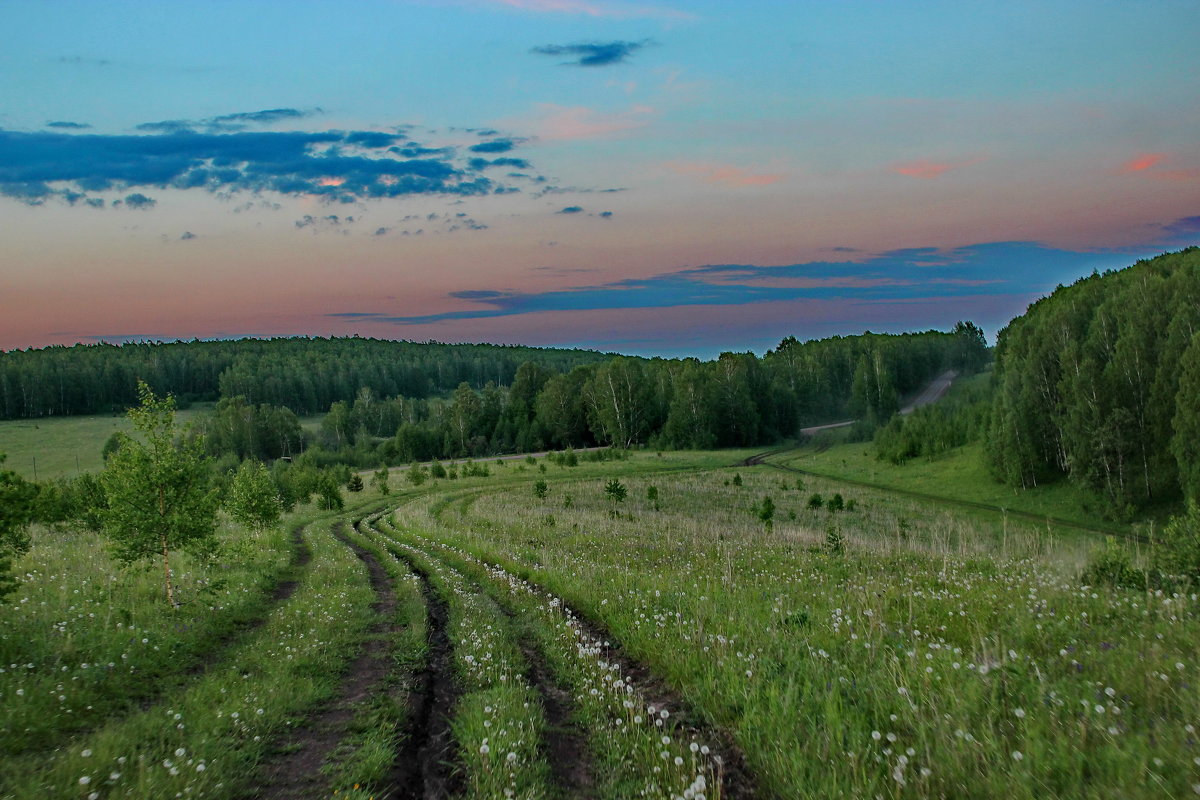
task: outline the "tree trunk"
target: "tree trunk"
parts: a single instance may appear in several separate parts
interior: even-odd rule
[[[167,540],[165,534],[160,533],[160,541],[164,566],[165,587],[168,603],[173,608],[177,607],[174,599],[169,560],[169,549]],[[165,490],[160,486],[159,493],[160,519],[165,518]]]
[[[173,593],[173,588],[171,578],[171,572],[169,562],[169,554],[168,545],[165,537],[160,537],[164,567],[165,587],[168,602],[174,609],[176,606]]]

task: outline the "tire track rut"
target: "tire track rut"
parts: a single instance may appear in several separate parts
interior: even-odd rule
[[[603,644],[607,662],[619,664],[623,675],[636,686],[643,701],[650,705],[671,707],[673,723],[680,732],[715,744],[714,753],[721,798],[725,800],[754,800],[758,795],[755,781],[741,750],[727,730],[707,723],[685,699],[645,664],[631,657],[603,625],[582,615],[545,587],[523,576],[519,576],[500,565],[459,551],[461,557],[472,559],[489,571],[518,580],[543,597],[557,599],[563,612],[583,634]],[[567,798],[588,798],[592,796],[595,778],[591,765],[592,757],[586,734],[572,720],[574,702],[570,692],[559,686],[538,643],[527,637],[519,645],[529,665],[527,677],[542,697],[548,725],[544,747],[554,779]],[[487,584],[453,567],[432,546],[419,548],[429,557],[441,562],[492,598],[506,615],[520,619],[524,617]]]
[[[441,800],[458,793],[460,772],[455,767],[454,741],[451,723],[459,692],[453,671],[453,647],[448,633],[449,619],[448,605],[435,590],[426,571],[417,563],[392,550],[392,555],[407,566],[419,578],[426,607],[426,660],[424,668],[413,678],[403,738],[387,780],[391,788],[384,796],[398,800]]]
[[[389,634],[399,630],[394,620],[397,604],[394,582],[375,556],[352,541],[345,535],[343,522],[337,522],[331,529],[332,534],[350,549],[367,567],[369,582],[376,596],[372,609],[377,619],[369,627],[362,651],[349,665],[335,697],[307,719],[302,727],[294,729],[290,739],[279,744],[289,749],[265,765],[260,781],[262,787],[253,796],[273,800],[297,800],[330,796],[329,778],[320,771],[329,755],[345,737],[357,707],[382,688],[391,666]]]

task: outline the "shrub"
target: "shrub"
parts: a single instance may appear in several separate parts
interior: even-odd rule
[[[1104,586],[1144,590],[1147,584],[1145,572],[1133,566],[1129,552],[1112,537],[1108,537],[1104,549],[1093,555],[1080,577],[1081,583],[1092,586]]]
[[[1172,518],[1164,529],[1162,538],[1155,552],[1154,563],[1156,570],[1171,578],[1187,580],[1193,583],[1200,582],[1200,506],[1195,501],[1191,501],[1185,514]]]

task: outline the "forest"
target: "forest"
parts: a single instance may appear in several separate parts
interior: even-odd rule
[[[1146,506],[1179,498],[1200,499],[1200,248],[1192,247],[1139,262],[1125,269],[1091,275],[1036,302],[1000,332],[996,349],[994,392],[985,448],[994,476],[1012,486],[1029,487],[1066,478],[1097,493],[1115,515],[1127,519]]]
[[[300,416],[323,412],[335,401],[353,401],[360,389],[367,388],[380,397],[402,396],[420,398],[449,391],[464,382],[481,389],[489,380],[501,385],[511,382],[518,366],[528,361],[558,372],[612,357],[591,351],[483,344],[468,345],[377,340],[357,337],[323,338],[296,337],[218,341],[105,343],[0,352],[0,420],[76,414],[121,413],[137,403],[136,383],[141,379],[161,394],[173,394],[181,404],[241,396],[251,403],[285,406]]]

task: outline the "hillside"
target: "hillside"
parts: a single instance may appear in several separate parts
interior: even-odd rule
[[[1140,507],[1181,496],[1200,498],[1200,248],[1193,247],[1139,262],[1129,268],[1089,276],[1037,302],[1000,332],[996,350],[995,395],[985,448],[993,474],[1009,485],[1031,487],[1066,478],[1099,494],[1114,514],[1127,517]]]

